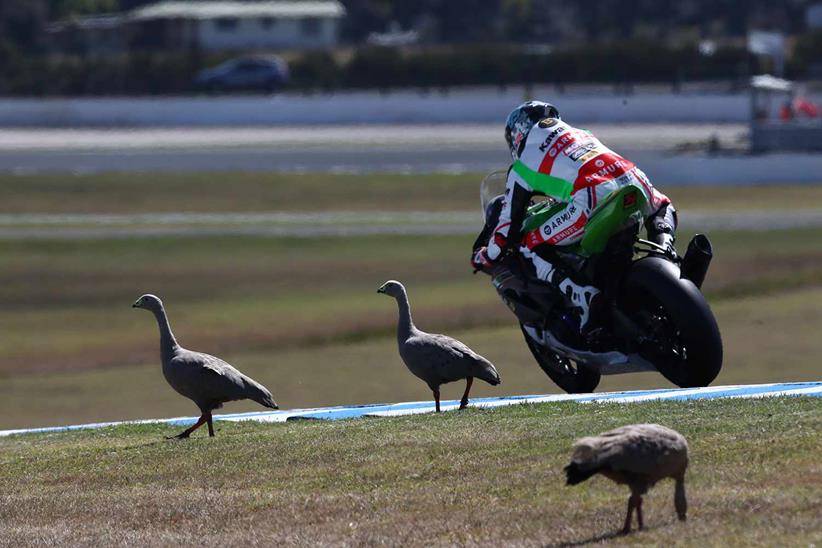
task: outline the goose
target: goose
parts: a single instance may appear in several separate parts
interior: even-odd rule
[[[440,412],[440,385],[462,379],[466,379],[466,387],[458,409],[465,409],[469,402],[468,396],[475,377],[495,386],[500,384],[501,380],[493,364],[458,340],[439,334],[430,334],[417,329],[412,320],[407,292],[403,284],[395,280],[388,280],[376,292],[396,298],[399,309],[399,316],[397,332],[400,356],[411,373],[427,383],[434,395],[436,412]]]
[[[635,424],[614,429],[596,436],[581,438],[574,443],[571,461],[565,468],[567,485],[575,485],[599,473],[619,484],[627,484],[632,491],[628,501],[627,513],[622,533],[627,534],[631,529],[632,511],[636,509],[639,530],[643,529],[642,497],[656,482],[669,477],[675,480],[674,501],[678,519],[686,521],[687,504],[684,483],[684,478],[688,462],[688,446],[685,438],[679,433],[669,428],[655,424]]]
[[[159,326],[161,358],[163,375],[171,387],[180,394],[192,400],[200,409],[201,415],[195,424],[177,435],[168,438],[184,439],[206,422],[208,426],[209,436],[213,437],[212,411],[221,407],[225,402],[246,399],[250,399],[268,408],[279,409],[266,388],[217,357],[185,349],[178,344],[172,332],[162,301],[156,295],[144,294],[131,307],[149,310],[154,314]]]

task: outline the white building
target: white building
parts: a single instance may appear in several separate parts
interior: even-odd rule
[[[280,1],[164,1],[137,9],[130,13],[130,18],[134,23],[146,25],[157,23],[178,27],[186,34],[184,42],[195,43],[205,51],[259,49],[328,47],[337,44],[339,20],[345,15],[345,8],[337,0],[307,1]]]
[[[105,21],[114,21],[117,28],[105,28],[109,35],[113,29],[120,43],[115,47],[100,38],[98,17],[76,19],[52,25],[50,29],[58,44],[82,43],[87,51],[98,53],[112,52],[124,49],[150,49],[173,50],[197,48],[206,51],[218,51],[331,47],[337,44],[339,24],[346,10],[338,0],[305,0],[228,1],[191,0],[187,1],[161,1],[121,14],[111,14]]]

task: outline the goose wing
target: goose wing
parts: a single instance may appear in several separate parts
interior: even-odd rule
[[[658,425],[628,425],[593,437],[580,439],[575,445],[572,460],[585,469],[609,470],[615,472],[651,478],[659,478],[668,475],[669,471],[687,462],[687,445],[683,437],[676,432]]]
[[[406,341],[404,359],[414,363],[414,367],[438,378],[440,383],[450,382],[471,376],[483,379],[492,384],[499,384],[499,377],[493,365],[486,359],[472,350],[462,342],[447,336],[439,334],[431,334],[418,331]]]
[[[226,362],[212,355],[185,350],[177,353],[172,362],[180,388],[176,387],[180,392],[194,400],[199,405],[217,405],[225,402],[249,398],[269,407],[275,407],[270,392],[261,385]]]

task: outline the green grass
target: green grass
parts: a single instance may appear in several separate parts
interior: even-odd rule
[[[6,262],[0,279],[0,427],[21,427],[194,413],[192,404],[169,389],[159,373],[157,327],[149,314],[129,307],[143,292],[155,292],[165,299],[175,333],[184,345],[221,356],[270,387],[284,408],[429,398],[427,388],[404,369],[397,355],[393,334],[396,318],[396,304],[374,291],[386,279],[399,278],[408,284],[417,323],[424,329],[458,336],[499,365],[504,383],[500,388],[477,386],[477,396],[556,391],[528,354],[512,315],[499,300],[486,276],[470,276],[467,258],[471,237],[383,237],[322,239],[232,238],[0,242],[0,254]],[[717,253],[706,287],[725,337],[726,365],[717,382],[761,382],[817,379],[820,347],[822,267],[817,229],[763,233],[712,233]],[[605,378],[600,390],[670,386],[659,374],[644,374]],[[254,404],[235,403],[227,411],[253,410]],[[444,389],[448,397],[458,397],[461,388],[453,384]]]
[[[432,175],[368,174],[355,175],[254,173],[237,173],[212,174],[144,174],[42,175],[0,176],[0,213],[102,213],[268,211],[382,210],[473,211],[478,209],[479,184],[484,174]],[[684,211],[692,209],[737,209],[754,208],[792,210],[797,207],[822,208],[822,185],[800,185],[708,188],[704,187],[666,187],[663,182],[658,186]]]
[[[0,536],[7,545],[48,544],[234,545],[247,544],[399,544],[413,546],[468,544],[547,545],[590,542],[639,545],[736,546],[811,545],[822,541],[818,518],[822,510],[819,426],[822,415],[822,402],[814,398],[771,398],[767,399],[629,404],[548,404],[389,419],[364,419],[332,423],[300,422],[274,425],[218,423],[217,437],[210,439],[199,433],[185,443],[161,440],[175,428],[162,426],[130,426],[56,435],[17,436],[0,441]],[[655,422],[675,428],[689,439],[691,465],[685,480],[689,502],[688,522],[675,520],[672,481],[658,483],[644,501],[647,530],[617,537],[629,490],[598,476],[576,487],[564,487],[562,467],[567,462],[574,439],[628,423]]]
[[[468,258],[472,236],[450,236],[375,236],[356,238],[297,238],[235,237],[0,241],[0,428],[192,414],[194,407],[167,387],[159,371],[156,324],[148,313],[129,308],[140,294],[153,291],[165,300],[175,332],[183,345],[223,357],[270,387],[284,408],[429,398],[428,389],[401,366],[394,340],[396,305],[374,291],[385,279],[398,278],[408,285],[417,323],[424,329],[458,336],[499,365],[504,382],[500,389],[477,385],[477,396],[556,391],[528,354],[514,320],[484,275],[471,276]],[[171,210],[362,210],[377,209],[475,209],[477,176],[350,176],[254,174],[237,173],[213,178],[200,175],[124,175],[3,177],[0,186],[0,212],[137,212]],[[817,379],[822,275],[821,229],[801,229],[769,232],[712,232],[716,255],[705,289],[718,317],[725,340],[726,364],[717,382],[761,382]],[[672,189],[671,194],[685,211],[699,197],[708,207],[759,206],[769,200],[780,208],[790,199],[809,207],[822,195],[822,187],[710,189],[711,200],[705,200],[707,189]],[[659,374],[605,377],[600,390],[670,386]],[[254,404],[232,403],[226,411],[254,410]],[[444,389],[447,397],[458,397],[461,387],[451,384]],[[681,248],[690,236],[680,233]]]
[[[819,452],[820,399],[777,399],[594,405],[560,404],[337,423],[219,424],[216,439],[201,435],[182,443],[161,441],[174,427],[127,426],[94,431],[0,438],[0,545],[238,545],[251,544],[544,545],[592,542],[653,545],[808,545],[822,542]],[[455,335],[497,363],[504,382],[499,388],[477,383],[472,393],[478,396],[557,391],[530,357],[514,321],[484,276],[469,275],[470,236],[376,237],[307,239],[238,237],[0,241],[0,428],[195,414],[194,405],[170,390],[159,369],[157,325],[148,313],[129,307],[142,292],[154,292],[164,297],[177,338],[186,346],[220,355],[271,388],[283,408],[428,399],[428,388],[407,372],[396,353],[396,304],[374,291],[388,277],[407,282],[418,326]],[[254,174],[189,175],[0,176],[0,213],[133,213],[174,211],[475,211],[479,176],[349,176]],[[818,380],[822,340],[822,229],[711,233],[717,254],[705,288],[724,335],[725,365],[716,383]],[[659,484],[645,504],[647,531],[625,538],[612,536],[620,528],[628,491],[599,477],[578,488],[564,488],[561,471],[574,439],[630,422],[659,422],[682,431],[690,441],[689,522],[674,519],[671,482]],[[713,189],[664,188],[682,211],[700,209],[822,207],[822,186]],[[671,386],[659,374],[605,376],[599,390]],[[260,409],[253,403],[228,403],[226,413]],[[443,397],[459,398],[463,384],[445,385]]]
[[[155,324],[146,312],[129,310],[141,324],[135,328],[146,342],[136,342],[130,351],[146,358],[143,363],[22,375],[8,375],[0,385],[0,400],[5,411],[0,416],[0,427],[23,427],[123,419],[156,418],[196,414],[196,407],[167,386],[160,373]],[[327,405],[426,400],[432,397],[426,386],[407,372],[398,355],[393,334],[377,334],[360,340],[307,344],[265,350],[229,349],[222,351],[206,336],[197,347],[218,354],[270,388],[283,409]],[[822,355],[822,342],[817,335],[822,329],[822,288],[815,288],[742,299],[719,300],[714,305],[725,343],[725,366],[714,384],[728,384],[819,380],[818,356]],[[498,366],[504,383],[496,388],[477,381],[471,393],[476,397],[515,394],[555,393],[559,391],[537,366],[523,342],[521,334],[503,306],[494,302],[488,309],[504,326],[467,329],[456,325],[444,330],[481,352]],[[604,376],[598,391],[671,387],[670,383],[657,373]],[[442,325],[435,307],[420,309],[416,322],[423,328]],[[374,304],[381,305],[380,316],[387,326],[394,322],[395,306],[386,298],[373,294]],[[225,412],[257,411],[263,409],[251,402],[227,403]],[[463,382],[442,386],[443,398],[459,399],[463,389]],[[188,328],[189,338],[179,337],[185,344],[197,334],[197,322]],[[786,338],[784,325],[791,325],[791,336]]]

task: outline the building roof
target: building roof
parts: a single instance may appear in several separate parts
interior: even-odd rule
[[[751,86],[756,89],[777,92],[790,92],[794,85],[790,81],[767,74],[762,75],[756,75],[751,78]]]
[[[85,30],[116,30],[121,26],[126,18],[121,14],[99,14],[95,15],[82,17],[73,17],[73,18],[48,24],[46,27],[46,32],[58,32],[70,28],[77,28]]]
[[[240,18],[260,18],[264,17],[281,18],[341,18],[345,13],[345,9],[339,1],[331,0],[291,1],[281,0],[256,2],[246,1],[163,1],[136,9],[130,13],[131,18],[139,20],[176,18],[195,19]]]

